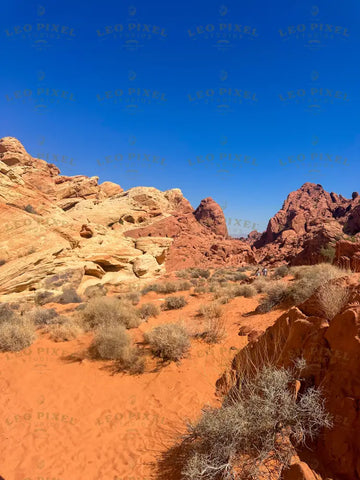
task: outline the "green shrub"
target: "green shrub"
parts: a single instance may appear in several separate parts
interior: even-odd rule
[[[177,324],[166,324],[154,328],[145,334],[145,341],[149,344],[153,354],[165,360],[177,361],[183,357],[190,347],[189,336],[185,328]]]
[[[320,253],[325,260],[331,264],[332,264],[335,257],[335,255],[336,251],[334,246],[329,243],[325,246],[324,246],[320,249]]]
[[[187,303],[187,302],[183,296],[173,296],[166,298],[164,303],[161,307],[165,310],[170,310],[183,308]]]

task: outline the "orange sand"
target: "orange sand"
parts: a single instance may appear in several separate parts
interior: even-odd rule
[[[220,401],[215,395],[215,382],[229,365],[236,351],[230,347],[243,348],[247,338],[238,336],[239,325],[247,325],[262,330],[274,322],[281,312],[244,317],[240,315],[252,311],[258,303],[256,299],[236,298],[224,307],[227,332],[227,337],[220,345],[210,345],[193,338],[190,353],[178,364],[173,363],[154,369],[156,362],[149,361],[154,371],[135,376],[120,373],[113,375],[109,369],[111,362],[77,361],[66,359],[68,355],[85,351],[91,340],[91,335],[85,335],[71,342],[53,343],[43,333],[29,349],[16,353],[0,353],[0,450],[1,454],[0,473],[5,480],[143,480],[158,477],[155,472],[156,460],[184,433],[186,419],[196,420],[205,404],[220,405]],[[131,331],[137,341],[141,341],[140,330],[145,331],[157,325],[181,319],[192,330],[200,321],[195,315],[200,304],[212,301],[209,293],[194,298],[182,292],[190,303],[181,310],[165,312],[143,324],[137,331]],[[142,302],[154,301],[160,305],[162,296],[152,292],[143,297]]]

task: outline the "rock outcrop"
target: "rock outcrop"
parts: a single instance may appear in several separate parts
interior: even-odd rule
[[[344,480],[360,480],[360,411],[360,287],[356,285],[350,285],[350,299],[346,307],[330,322],[321,316],[316,294],[298,308],[294,307],[285,313],[254,342],[238,353],[233,360],[231,370],[227,371],[217,382],[218,391],[224,394],[239,384],[244,365],[255,364],[259,366],[264,359],[271,359],[276,365],[293,368],[295,359],[302,358],[306,360],[306,366],[301,372],[300,394],[303,388],[311,386],[321,387],[327,408],[333,419],[333,428],[325,430],[313,448],[317,461],[310,467],[323,478],[340,478]],[[304,478],[295,475],[300,467],[295,467],[282,478]],[[291,476],[291,472],[296,476]]]
[[[223,212],[221,208],[212,198],[208,197],[208,198],[202,200],[200,204],[194,213],[196,220],[202,225],[209,228],[215,235],[219,235],[224,237],[228,237],[228,234],[225,217]]]
[[[33,298],[39,291],[49,288],[48,279],[54,276],[67,277],[66,272],[76,270],[79,281],[69,283],[81,292],[94,285],[108,285],[119,288],[130,281],[139,281],[163,274],[166,269],[174,270],[199,265],[214,266],[224,261],[231,264],[254,263],[255,257],[249,245],[244,242],[226,239],[227,233],[225,219],[220,207],[211,199],[204,200],[195,212],[179,188],[163,192],[151,187],[136,187],[124,192],[120,186],[111,182],[98,183],[98,177],[72,176],[61,175],[57,167],[43,160],[31,157],[17,138],[7,137],[0,140],[0,211],[2,222],[0,233],[0,296],[12,294],[24,298]],[[60,289],[70,282],[65,282],[55,287]]]
[[[324,255],[323,249],[334,248],[336,242],[350,234],[353,235],[360,232],[360,212],[358,195],[355,191],[350,200],[334,193],[327,193],[320,184],[305,183],[301,188],[289,194],[281,209],[270,220],[266,230],[259,238],[255,238],[250,244],[255,247],[258,259],[265,264],[276,265],[286,262],[292,265],[312,264],[330,259]]]

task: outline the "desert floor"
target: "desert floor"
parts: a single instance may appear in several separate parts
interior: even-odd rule
[[[46,334],[41,334],[32,346],[18,353],[0,353],[0,449],[2,458],[0,474],[6,480],[135,480],[158,479],[177,480],[178,474],[157,473],[158,460],[171,448],[186,429],[186,421],[197,419],[205,405],[220,405],[220,399],[215,396],[215,382],[229,365],[236,352],[246,344],[247,336],[238,336],[239,326],[246,325],[263,332],[282,312],[278,310],[262,315],[241,316],[254,310],[258,303],[258,296],[251,298],[238,297],[223,306],[227,336],[221,344],[209,345],[199,339],[193,339],[188,355],[178,363],[162,364],[149,356],[145,373],[133,376],[111,371],[111,362],[90,361],[84,353],[93,337],[88,333],[73,341],[57,343],[49,340]],[[180,310],[166,311],[131,331],[136,341],[142,341],[142,332],[164,323],[181,321],[192,331],[196,331],[200,321],[196,314],[199,304],[211,302],[212,294],[192,296],[184,292],[189,304]],[[151,292],[142,297],[141,303],[151,301],[160,305],[164,296]],[[50,305],[63,314],[72,309],[72,305]]]

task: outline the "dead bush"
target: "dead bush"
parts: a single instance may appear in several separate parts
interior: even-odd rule
[[[172,296],[167,298],[166,298],[164,304],[163,302],[162,308],[165,310],[171,310],[183,308],[187,303],[186,299],[182,296]]]
[[[0,324],[0,351],[19,351],[30,346],[34,341],[36,337],[35,327],[33,322],[28,317],[24,316],[21,317],[17,315],[1,323]]]
[[[268,470],[270,477],[271,467],[278,462],[285,466],[289,466],[291,458],[294,454],[296,446],[305,444],[307,440],[314,440],[323,428],[329,428],[332,422],[326,411],[320,391],[310,387],[295,399],[292,387],[296,379],[295,375],[287,370],[270,366],[259,370],[255,376],[244,381],[240,389],[234,391],[221,408],[205,408],[201,417],[197,423],[188,425],[188,433],[184,439],[184,443],[189,446],[181,475],[185,480],[254,479],[264,478],[264,471]]]
[[[339,313],[341,312],[346,305],[349,299],[350,294],[349,289],[344,286],[333,284],[327,284],[321,286],[317,292],[317,296],[323,313],[326,318],[330,321]]]
[[[4,259],[0,259],[0,266],[3,266],[6,262],[6,260]]]
[[[48,327],[48,331],[50,335],[50,339],[56,342],[61,342],[70,341],[76,338],[83,333],[83,330],[79,324],[79,323],[72,319],[65,318],[61,323],[53,324]]]
[[[140,318],[145,319],[146,319],[150,317],[157,317],[160,313],[160,308],[156,305],[152,303],[144,303],[139,309],[139,314]]]
[[[101,326],[122,325],[128,328],[135,328],[139,326],[142,321],[137,310],[130,303],[122,301],[113,297],[96,297],[89,300],[84,309],[79,312],[83,320],[85,329],[90,330]]]
[[[177,361],[181,359],[190,347],[189,335],[184,327],[178,324],[167,324],[156,327],[144,335],[146,343],[147,341],[153,354],[165,360]]]

